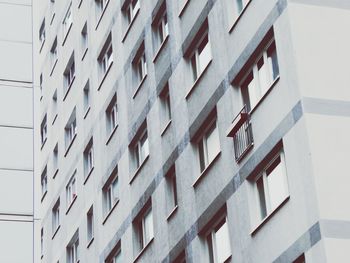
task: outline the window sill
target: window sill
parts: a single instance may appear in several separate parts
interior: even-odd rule
[[[195,81],[191,88],[190,89],[185,96],[186,101],[190,96],[194,90],[195,88],[201,80],[207,71],[207,70],[211,64],[212,63],[212,59],[211,59]]]
[[[169,34],[168,34],[163,41],[158,49],[158,50],[155,54],[154,58],[153,59],[153,63],[155,63],[160,54],[166,45],[166,42],[167,44],[169,38]]]
[[[102,78],[97,90],[99,91],[101,88],[104,82],[107,77],[108,73],[109,73],[111,68],[113,64],[113,60],[111,63],[104,74],[103,78]]]
[[[196,187],[199,183],[205,176],[210,169],[214,164],[218,158],[219,158],[221,154],[221,150],[220,150],[213,159],[201,173],[200,175],[195,181],[192,186],[192,187],[196,188]]]
[[[178,209],[178,205],[177,204],[169,214],[166,219],[168,221],[172,220],[171,219],[176,213]]]
[[[94,169],[94,166],[93,166],[88,173],[84,179],[83,185],[85,185],[88,180]]]
[[[190,1],[191,0],[186,0],[186,2],[185,2],[180,10],[179,15],[178,13],[178,17],[182,18],[180,17],[182,16]]]
[[[102,223],[103,226],[111,215],[113,211],[114,211],[116,206],[117,206],[119,202],[119,198],[113,205],[112,207],[105,217]]]
[[[142,79],[136,89],[132,97],[134,99],[143,85],[143,84],[145,81],[147,77],[147,73]]]
[[[133,261],[133,263],[137,262],[145,252],[151,245],[153,243],[154,237],[141,249],[141,251],[139,253]]]
[[[54,173],[53,176],[53,178],[54,180],[57,175],[59,171],[59,169],[57,168]]]
[[[92,237],[88,243],[87,245],[87,249],[90,247],[94,240],[94,237]]]
[[[86,119],[87,116],[90,111],[91,107],[89,105],[85,112],[83,118],[84,119]]]
[[[46,40],[44,40],[41,44],[39,51],[40,54],[42,50]]]
[[[110,1],[108,0],[106,3],[106,4],[103,10],[102,11],[102,12],[98,20],[96,25],[95,30],[97,30],[99,26],[106,11],[108,5]]]
[[[234,29],[245,12],[251,2],[251,0],[245,5],[245,6],[242,10],[237,16],[230,28],[229,31],[230,34]]]
[[[78,4],[78,8],[80,8],[83,1],[84,0],[80,0]]]
[[[268,95],[271,91],[275,85],[276,85],[280,78],[280,76],[277,76],[275,80],[274,80],[270,86],[264,94],[256,104],[250,111],[249,113],[251,116],[256,109],[263,101]]]
[[[55,121],[56,122],[58,115],[57,113],[56,113],[52,121],[52,124],[50,125],[54,125]]]
[[[132,177],[129,182],[130,186],[132,183],[140,172],[149,158],[149,155],[146,156],[146,157],[137,169]]]
[[[56,229],[52,236],[52,241],[54,239],[61,226],[60,224]]]
[[[56,68],[56,65],[58,61],[58,58],[56,58],[55,62],[54,62],[50,72],[50,76],[52,76],[53,73],[55,68]]]
[[[65,43],[71,30],[73,23],[71,23],[63,39],[62,45],[63,47]]]
[[[171,118],[166,124],[162,130],[160,134],[162,136],[163,136],[170,126],[172,122]]]
[[[75,76],[74,76],[65,93],[63,99],[64,102],[69,92],[70,91],[73,84],[75,80]]]
[[[117,126],[113,128],[115,129],[113,129],[108,137],[107,142],[106,140],[106,145],[108,145],[116,131],[119,125],[115,125]]]
[[[68,146],[65,152],[64,157],[66,157],[69,151],[75,140],[77,136],[77,134],[75,134]]]
[[[47,136],[42,143],[41,145],[41,149],[42,151],[44,146],[45,146],[47,140]]]
[[[138,9],[133,18],[129,24],[125,33],[124,34],[123,39],[122,37],[122,42],[123,44],[128,34],[131,29],[133,24],[137,17],[140,11],[140,9]]]
[[[48,191],[46,190],[43,194],[41,198],[41,203],[42,203],[46,196]]]
[[[289,194],[280,204],[263,219],[262,220],[258,225],[254,227],[255,228],[251,231],[250,235],[253,236],[269,221],[271,217],[281,209],[284,205],[284,204],[288,202],[290,198]]]
[[[67,209],[65,214],[67,215],[71,209],[77,198],[77,196],[76,194],[72,201],[69,205]]]
[[[52,25],[56,14],[54,12],[53,14],[50,21],[50,25]]]
[[[88,51],[88,47],[86,47],[84,51],[82,56],[81,61],[83,61],[86,56],[86,55]]]

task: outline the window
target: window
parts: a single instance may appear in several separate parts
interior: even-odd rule
[[[41,49],[44,43],[46,38],[45,27],[45,19],[44,19],[41,24],[39,31],[39,40],[41,44]]]
[[[41,174],[41,187],[42,199],[43,199],[47,192],[48,183],[47,172],[47,167],[46,165],[42,173]]]
[[[120,250],[113,258],[111,262],[112,263],[122,263],[122,259],[121,252]]]
[[[159,48],[165,40],[168,35],[169,35],[168,24],[166,8],[166,5],[165,0],[160,8],[160,9],[156,18],[153,22],[153,26],[155,33],[156,41],[157,45],[155,45]]]
[[[63,21],[63,37],[64,39],[68,36],[67,35],[69,32],[72,25],[72,3],[70,3],[64,18]]]
[[[41,123],[41,145],[43,146],[47,139],[47,115],[46,113]]]
[[[88,243],[92,242],[92,241],[94,237],[94,218],[93,207],[91,207],[88,212],[87,215],[87,241]]]
[[[112,38],[110,33],[99,55],[98,60],[100,70],[100,74],[102,81],[111,66],[113,62],[113,55]]]
[[[143,163],[149,155],[149,144],[148,140],[147,127],[145,123],[141,126],[141,127],[139,131],[134,140],[132,147],[132,154],[134,162],[136,169],[138,169]]]
[[[246,77],[243,80],[241,86],[242,91],[243,101],[247,106],[249,111],[253,109],[264,95],[278,78],[279,76],[279,70],[277,58],[276,48],[274,40],[271,40],[270,42],[259,57],[256,62],[247,73]]]
[[[60,199],[58,199],[55,204],[52,210],[52,229],[53,235],[55,234],[58,229],[60,225]]]
[[[99,20],[102,15],[106,7],[109,2],[109,0],[95,0],[97,12],[97,16]]]
[[[167,83],[165,87],[159,97],[160,97],[161,111],[161,121],[164,128],[162,129],[165,129],[171,120],[171,105],[170,100],[169,87]]]
[[[83,60],[85,56],[88,49],[88,32],[87,23],[86,21],[81,32],[81,45],[82,55],[83,53],[82,58]]]
[[[118,243],[113,249],[110,254],[105,261],[105,263],[120,263],[124,262],[122,260],[121,245],[120,240]]]
[[[91,138],[88,144],[85,149],[83,154],[84,156],[84,175],[86,179],[91,173],[94,167],[94,161],[93,144],[93,139]]]
[[[53,168],[53,174],[54,176],[52,177],[55,177],[58,171],[58,142],[55,146],[55,147],[53,151],[53,162],[52,160],[53,164],[52,162]]]
[[[131,0],[129,4],[126,6],[125,11],[125,16],[126,14],[128,24],[130,25],[136,16],[139,11],[140,7],[140,5],[139,0]]]
[[[206,24],[204,24],[195,38],[196,42],[192,44],[193,49],[190,53],[189,58],[192,72],[193,80],[196,81],[201,75],[205,70],[211,61],[212,59],[211,48],[210,44],[208,26],[207,22],[204,23]]]
[[[76,183],[76,175],[75,177],[76,172],[76,170],[73,175],[69,181],[66,187],[66,192],[67,208],[71,207],[70,206],[73,202],[77,196]]]
[[[57,106],[58,108],[57,101],[57,88],[54,92],[52,99],[52,114],[53,118],[52,116],[53,120],[52,118],[52,124],[54,124],[54,122],[55,122],[58,115],[58,111]]]
[[[76,113],[76,109],[74,109],[65,127],[65,139],[66,151],[68,151],[76,136],[77,132]]]
[[[119,181],[117,167],[116,167],[109,177],[102,190],[103,190],[103,194],[104,206],[103,204],[104,210],[104,214],[107,216],[119,199],[119,184],[118,179]]]
[[[67,251],[67,262],[70,263],[75,263],[79,262],[79,237],[78,230],[74,235],[70,242],[69,243],[66,249]]]
[[[173,166],[166,175],[166,182],[168,198],[168,218],[169,218],[177,207],[178,203],[177,192],[177,183],[176,176],[175,167]]]
[[[219,154],[220,150],[220,144],[219,135],[216,118],[212,119],[207,127],[204,131],[204,133],[200,140],[198,142],[197,146],[199,157],[200,171],[203,172],[216,157]]]
[[[64,80],[65,96],[66,96],[75,78],[75,69],[74,52],[71,56],[64,72]]]
[[[149,202],[144,209],[134,222],[134,227],[137,238],[137,251],[140,251],[148,245],[148,243],[152,241],[154,237],[153,220],[153,216],[151,203]]]
[[[56,37],[53,43],[50,51],[51,67],[51,73],[54,69],[54,68],[56,65],[58,58],[57,40],[57,37]]]
[[[133,61],[133,69],[135,78],[135,82],[138,84],[138,88],[140,86],[147,74],[147,66],[145,53],[144,44],[142,44],[135,57]],[[137,91],[136,89],[136,91],[135,94]]]
[[[40,94],[40,101],[43,97],[43,76],[41,73],[39,79]]]
[[[218,222],[211,230],[207,237],[207,241],[209,250],[209,254],[210,262],[213,263],[220,263],[229,262],[228,260],[230,259],[232,254],[231,252],[229,232],[226,217],[225,217],[218,221]]]
[[[272,159],[258,175],[254,181],[254,186],[256,190],[257,199],[259,204],[258,207],[258,212],[260,220],[264,219],[269,215],[289,196],[288,189],[286,172],[284,164],[284,156],[281,150],[276,156],[275,155]]]
[[[43,258],[44,254],[44,230],[45,229],[41,228],[41,235],[40,244],[41,254],[41,258]]]
[[[118,113],[117,100],[116,95],[114,95],[106,111],[107,121],[107,130],[109,135],[111,135],[114,131],[116,128],[118,124]]]
[[[86,117],[91,106],[90,107],[91,102],[90,99],[91,101],[90,94],[90,81],[88,80],[85,85],[83,90],[84,94],[84,103],[83,101],[84,109],[84,117]]]

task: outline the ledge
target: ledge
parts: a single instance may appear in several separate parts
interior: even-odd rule
[[[54,70],[58,61],[58,58],[56,58],[55,62],[54,62],[50,72],[50,76],[52,76]]]
[[[94,166],[93,166],[88,173],[84,179],[83,185],[85,185],[88,180],[94,169]]]
[[[61,226],[62,225],[59,225],[54,232],[52,236],[52,240],[53,240],[59,230]]]
[[[178,205],[177,204],[169,214],[166,219],[168,221],[172,220],[171,219],[176,213],[178,209]]]
[[[92,106],[88,106],[88,107],[85,112],[83,118],[84,119],[86,119],[87,116],[90,111],[91,107]]]
[[[135,15],[129,24],[127,28],[125,33],[124,34],[123,39],[122,37],[122,42],[123,44],[128,34],[131,29],[132,26],[138,15],[140,11],[140,8],[139,8],[136,13]]]
[[[192,186],[192,187],[196,188],[196,187],[200,181],[204,178],[207,173],[219,157],[221,154],[221,149],[216,155],[214,158],[201,173],[197,179],[195,181]]]
[[[64,102],[68,94],[71,89],[72,86],[74,82],[76,77],[75,78],[75,74],[71,82],[67,88],[66,92],[64,94],[63,100]]]
[[[71,147],[77,136],[77,134],[75,134],[68,146],[65,152],[64,157],[66,157]]]
[[[59,171],[59,168],[57,168],[54,173],[53,176],[53,178],[54,180],[57,175]]]
[[[92,237],[89,242],[88,241],[87,248],[89,248],[90,247],[94,240],[94,237]]]
[[[104,74],[103,78],[102,78],[97,90],[99,91],[101,88],[104,82],[107,77],[108,74],[113,64],[113,60],[111,63]]]
[[[71,30],[73,23],[74,22],[72,22],[69,27],[63,39],[62,45],[63,47],[65,43]]]
[[[178,13],[178,17],[182,18],[180,17],[182,16],[190,1],[191,0],[186,0],[186,2],[185,2],[180,10],[179,15]]]
[[[46,143],[47,139],[47,136],[43,142],[42,142],[41,146],[41,150],[42,150]]]
[[[145,252],[150,246],[153,242],[154,238],[153,236],[152,239],[143,247],[139,253],[135,258],[133,261],[133,263],[137,262]]]
[[[52,124],[50,125],[54,125],[55,122],[58,116],[58,113],[56,113],[52,121]]]
[[[72,201],[69,205],[67,209],[65,214],[67,215],[71,209],[77,198],[77,196],[76,194]]]
[[[232,25],[229,30],[229,33],[231,33],[237,24],[238,22],[241,18],[245,12],[245,11],[251,2],[251,0],[245,5],[245,6],[242,10],[238,15]]]
[[[166,124],[162,130],[160,134],[162,136],[163,136],[170,126],[172,122],[171,118]]]
[[[254,227],[250,234],[252,236],[254,236],[258,231],[260,229],[269,221],[272,216],[280,210],[282,206],[289,201],[290,197],[290,195],[288,195],[280,204],[263,219],[262,220],[258,225]]]
[[[155,63],[161,52],[164,48],[165,47],[167,42],[168,42],[169,37],[169,33],[164,40],[160,45],[153,59],[153,63]]]
[[[186,93],[185,97],[186,101],[190,96],[194,90],[195,88],[201,80],[202,78],[205,74],[207,70],[211,64],[212,63],[212,59],[211,59],[195,81],[194,83],[187,93]]]
[[[133,181],[134,181],[138,174],[145,164],[149,158],[149,153],[137,169],[132,177],[129,182],[130,186],[131,185]]]
[[[103,220],[102,225],[106,224],[105,223],[108,219],[114,210],[115,208],[118,204],[120,200],[119,198],[113,205],[112,207]]]
[[[119,125],[117,124],[115,128],[114,126],[114,128],[108,137],[106,143],[107,146],[111,140]]]
[[[46,40],[45,38],[44,40],[41,44],[39,51],[40,54],[42,50]]]
[[[50,21],[50,24],[51,26],[53,22],[56,14],[54,12],[53,14]]]
[[[82,56],[81,61],[83,61],[88,51],[88,47],[86,47],[84,51]]]
[[[46,196],[48,191],[46,190],[43,194],[41,198],[41,203],[42,203],[45,197]]]
[[[98,20],[96,25],[95,29],[96,31],[104,15],[104,13],[105,13],[107,8],[110,1],[111,0],[108,0],[106,3],[106,4],[103,10],[102,11],[102,12]]]
[[[139,91],[143,85],[143,84],[145,81],[147,77],[147,73],[142,79],[138,85],[132,97],[134,99]]]

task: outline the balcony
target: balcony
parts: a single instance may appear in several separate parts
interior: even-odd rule
[[[251,150],[253,146],[253,137],[249,114],[247,110],[247,106],[245,105],[234,119],[228,131],[227,137],[233,137],[235,155],[235,159],[238,164],[247,154]]]

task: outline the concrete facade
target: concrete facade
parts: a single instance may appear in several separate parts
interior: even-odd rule
[[[0,234],[0,262],[20,263],[25,262],[33,262],[33,239],[34,213],[33,206],[34,202],[33,195],[33,120],[32,49],[32,8],[31,1],[23,0],[16,1],[0,1],[0,54],[1,58],[0,65],[0,132],[1,136],[0,149]]]
[[[36,262],[69,262],[70,248],[75,240],[79,239],[78,258],[81,262],[108,262],[116,252],[121,251],[122,262],[192,262],[209,262],[208,231],[214,228],[216,222],[224,213],[228,227],[231,256],[228,262],[303,262],[299,256],[305,256],[305,262],[344,262],[349,256],[350,214],[345,208],[349,197],[347,167],[350,98],[348,68],[350,39],[345,33],[350,25],[350,5],[347,0],[250,0],[238,17],[234,17],[234,0],[209,0],[165,1],[169,34],[160,47],[156,44],[155,27],[164,0],[140,1],[140,8],[129,26],[125,8],[131,1],[103,1],[106,5],[102,13],[98,13],[98,0],[54,1],[39,0],[35,12],[37,33],[45,20],[46,42],[34,46],[39,55],[35,75],[37,81],[42,77],[42,94],[36,96],[41,112],[36,122],[38,130],[46,117],[47,138],[38,149],[36,187],[40,187],[40,176],[47,170],[47,192],[36,198],[41,225],[36,227],[36,234],[43,230],[43,250],[36,249]],[[276,44],[279,75],[249,113],[254,142],[253,147],[240,161],[236,163],[233,139],[226,136],[233,120],[242,108],[242,81],[272,39]],[[287,180],[288,196],[262,220],[257,217],[256,179],[279,151],[283,151],[283,164]],[[203,172],[199,168],[198,143],[212,118],[216,122],[219,138],[219,151]],[[212,59],[193,84],[190,58],[205,25],[209,36]],[[141,251],[138,246],[138,221],[152,207],[154,236]],[[150,152],[139,167],[135,167],[134,148],[146,129]],[[105,190],[117,173],[118,179],[118,201],[105,213]],[[177,204],[173,212],[169,207],[168,171],[174,167],[176,176]],[[171,120],[166,125],[162,120],[164,112],[162,97],[164,86],[170,89]],[[111,38],[114,60],[101,76],[101,62]],[[137,62],[144,50],[147,72],[139,85]],[[110,132],[110,111],[116,97],[118,116],[117,126]],[[93,169],[86,175],[86,152],[93,145]],[[87,214],[93,210],[93,235],[89,237]],[[73,22],[65,32],[63,23],[70,7]],[[68,73],[73,63],[75,70],[69,86],[65,88]],[[67,193],[74,177],[76,190],[72,200]],[[66,135],[74,118],[76,127],[73,137]],[[54,225],[54,212],[59,202],[59,223]],[[53,51],[57,43],[57,61]],[[15,136],[21,140],[26,136]],[[89,89],[87,101],[87,82]]]

